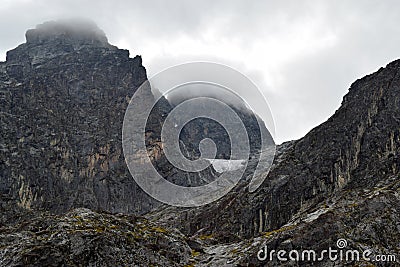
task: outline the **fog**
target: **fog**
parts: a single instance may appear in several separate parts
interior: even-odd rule
[[[27,31],[26,36],[27,42],[38,41],[34,39],[41,39],[50,37],[55,35],[64,34],[64,32],[68,36],[72,37],[76,40],[94,40],[99,41],[103,44],[109,43],[104,32],[97,26],[95,22],[89,19],[81,18],[72,18],[68,19],[58,19],[56,24],[54,21],[47,21],[43,23],[36,26],[35,29],[31,29]]]
[[[81,17],[92,19],[105,32],[111,44],[130,50],[132,56],[141,55],[149,77],[172,65],[193,61],[212,61],[232,66],[253,80],[266,97],[271,107],[276,127],[276,139],[278,143],[288,140],[300,138],[312,128],[326,120],[338,107],[352,82],[376,70],[399,57],[400,31],[398,24],[400,16],[400,2],[396,1],[273,1],[242,1],[236,0],[206,1],[110,1],[100,0],[96,1],[4,0],[0,2],[0,60],[5,60],[6,51],[25,41],[25,31],[45,21],[62,18]]]
[[[241,97],[224,88],[219,86],[207,84],[195,83],[197,84],[193,84],[183,85],[171,91],[172,92],[165,96],[171,105],[176,106],[186,100],[194,98],[202,97],[206,97],[216,99],[221,101],[226,104],[233,106],[239,109],[244,110],[250,108]]]

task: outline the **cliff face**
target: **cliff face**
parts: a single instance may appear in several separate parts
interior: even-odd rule
[[[399,175],[400,165],[400,61],[394,61],[376,72],[353,83],[341,106],[329,120],[312,130],[302,139],[282,144],[278,149],[273,166],[261,187],[255,193],[249,193],[245,185],[231,192],[219,201],[199,209],[178,209],[172,207],[154,212],[148,215],[154,220],[165,225],[172,225],[188,235],[205,240],[207,250],[199,259],[199,263],[206,266],[210,262],[216,265],[228,262],[234,266],[270,266],[283,265],[292,266],[293,262],[270,261],[264,262],[257,260],[257,252],[266,245],[271,250],[313,249],[320,252],[330,246],[334,247],[338,238],[345,238],[348,243],[348,249],[369,250],[375,255],[399,254],[400,218],[398,214],[400,199]],[[344,262],[325,259],[317,266],[343,266]],[[299,266],[307,266],[313,262],[304,261]],[[364,261],[360,266],[368,266],[368,262]]]
[[[24,208],[31,209],[42,209],[59,213],[78,207],[83,207],[113,212],[144,213],[160,204],[148,196],[137,186],[127,169],[122,150],[121,141],[123,118],[130,99],[140,85],[148,79],[140,55],[130,59],[128,50],[123,50],[109,44],[105,35],[96,25],[85,22],[48,22],[26,32],[26,43],[8,52],[6,62],[0,63],[0,100],[2,135],[0,141],[1,148],[0,193]],[[199,173],[183,172],[169,163],[162,150],[161,139],[161,126],[172,107],[163,97],[155,106],[147,121],[146,132],[146,146],[153,165],[165,178],[179,185],[194,186],[208,183],[219,175],[210,167]],[[194,119],[183,131],[181,138],[182,149],[189,158],[199,157],[199,141],[207,137],[214,139],[218,148],[218,158],[228,158],[230,151],[230,144],[219,124],[201,119]],[[256,117],[246,112],[239,112],[246,124],[254,153],[259,149],[260,135]],[[149,87],[140,105],[149,106],[155,102]]]
[[[307,208],[328,203],[331,197],[346,190],[371,190],[379,184],[399,175],[400,160],[399,156],[400,142],[400,78],[399,73],[400,61],[395,61],[380,70],[353,83],[348,94],[344,97],[342,105],[328,121],[313,129],[302,139],[281,145],[272,168],[260,189],[253,193],[249,193],[246,187],[239,188],[219,201],[201,209],[177,209],[171,208],[168,212],[160,211],[163,215],[171,214],[171,209],[181,216],[181,220],[174,220],[176,226],[189,234],[205,233],[219,235],[230,240],[235,240],[259,235],[260,233],[277,229],[290,221],[296,213]],[[167,216],[155,216],[161,220],[169,220]]]
[[[105,212],[132,214],[145,213],[160,204],[142,191],[136,184],[127,169],[122,151],[121,137],[124,114],[130,99],[137,89],[147,79],[140,55],[130,59],[128,50],[122,50],[109,44],[103,32],[93,24],[48,22],[26,32],[26,42],[8,52],[6,62],[0,62],[0,111],[1,125],[0,148],[0,246],[0,266],[39,264],[99,264],[118,265],[127,264],[177,266],[188,263],[192,254],[186,238],[177,231],[167,231],[142,218],[105,215],[82,209],[64,213],[75,208],[88,208]],[[203,184],[219,176],[211,167],[199,173],[184,173],[171,165],[164,156],[160,139],[161,125],[172,106],[163,98],[153,110],[147,122],[146,133],[146,144],[149,155],[155,167],[171,181],[177,184],[188,186]],[[190,159],[198,156],[198,142],[205,137],[213,138],[219,148],[218,158],[226,158],[229,153],[229,140],[219,134],[218,124],[198,119],[184,129],[181,139],[182,148]],[[258,149],[259,136],[255,117],[246,113],[239,113],[246,121],[246,125],[253,141],[252,152]],[[142,105],[150,105],[155,101],[149,89],[146,94]],[[123,249],[124,255],[115,256],[111,251]],[[104,252],[98,252],[98,247],[104,247]],[[140,227],[135,223],[141,219]]]
[[[274,163],[264,182],[256,192],[248,193],[248,183],[257,155],[259,136],[254,116],[239,112],[245,123],[251,142],[253,153],[243,180],[225,197],[204,207],[188,209],[161,206],[138,187],[128,172],[122,151],[121,134],[124,113],[132,95],[146,79],[146,73],[139,56],[130,59],[129,52],[110,45],[102,31],[92,24],[73,24],[46,23],[26,33],[27,42],[8,52],[6,62],[0,63],[0,266],[40,265],[54,263],[73,265],[121,265],[125,264],[175,266],[195,264],[202,266],[275,266],[283,262],[259,262],[256,254],[265,244],[271,249],[324,249],[334,244],[338,238],[345,238],[353,249],[369,249],[376,254],[399,254],[400,226],[399,210],[400,128],[400,61],[392,62],[384,68],[353,83],[341,106],[330,119],[308,133],[304,138],[278,146]],[[172,166],[165,158],[160,140],[160,130],[166,115],[173,107],[163,98],[150,115],[146,129],[146,146],[155,167],[171,181],[179,185],[192,186],[208,182],[218,176],[212,168],[196,174],[183,173]],[[212,138],[218,145],[218,159],[229,156],[229,142],[219,125],[204,119],[193,120],[182,132],[181,145],[189,159],[198,156],[198,142],[205,137]],[[80,209],[64,212],[74,208],[87,208],[115,213],[145,213],[156,207],[146,218]],[[343,266],[343,262],[322,261],[318,266]],[[153,102],[152,93],[147,91],[143,106]],[[304,261],[300,266],[312,264]]]
[[[131,178],[124,161],[121,144],[121,128],[125,109],[136,88],[146,80],[146,72],[139,55],[130,59],[128,50],[122,50],[108,44],[106,36],[94,25],[88,24],[81,29],[77,27],[54,23],[46,23],[26,33],[27,42],[8,52],[6,62],[0,64],[0,85],[1,133],[0,174],[1,178],[0,193],[16,200],[19,205],[27,209],[42,208],[56,212],[64,211],[72,207],[85,207],[120,212],[137,212],[149,210],[152,205],[152,200],[138,188]]]

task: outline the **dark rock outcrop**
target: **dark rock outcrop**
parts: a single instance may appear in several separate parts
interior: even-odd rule
[[[8,52],[6,62],[0,63],[0,226],[0,265],[118,265],[133,264],[141,266],[178,266],[196,264],[200,266],[273,266],[280,264],[291,266],[339,266],[350,265],[369,266],[367,262],[322,261],[318,262],[261,262],[257,260],[257,251],[266,244],[271,249],[324,249],[335,244],[337,238],[346,238],[350,248],[362,250],[369,249],[375,254],[399,254],[400,230],[399,206],[400,132],[400,61],[394,61],[378,71],[353,83],[341,106],[330,119],[308,133],[304,138],[279,145],[272,168],[261,187],[253,193],[248,192],[248,182],[257,159],[258,139],[255,117],[241,114],[246,120],[248,133],[253,139],[251,160],[244,177],[232,191],[220,200],[203,207],[187,209],[161,206],[144,193],[135,183],[127,169],[121,147],[121,130],[124,113],[131,96],[147,78],[140,56],[129,58],[129,52],[110,45],[102,31],[92,24],[71,24],[45,23],[27,32],[27,42]],[[165,116],[173,107],[163,98],[153,111],[147,123],[146,136],[147,151],[155,167],[171,181],[178,184],[192,186],[210,181],[217,175],[213,169],[189,177],[171,166],[165,158],[160,141],[160,132]],[[206,136],[219,143],[218,157],[225,158],[229,155],[229,142],[219,126],[201,118],[185,128],[181,137],[182,148],[190,159],[198,156],[198,142]],[[107,213],[144,213],[159,207],[146,215],[147,219],[129,215]],[[154,101],[151,92],[147,91],[145,105]]]
[[[377,72],[357,81],[351,86],[350,91],[344,98],[342,105],[330,119],[308,133],[305,137],[286,146],[284,153],[277,156],[275,163],[261,188],[253,193],[248,193],[245,187],[229,194],[220,201],[200,209],[176,211],[182,215],[182,220],[176,222],[176,226],[189,234],[194,234],[200,230],[209,233],[218,233],[224,236],[228,233],[239,238],[246,238],[257,235],[262,232],[274,230],[287,223],[300,209],[327,201],[332,195],[342,190],[360,188],[371,189],[379,182],[399,173],[400,162],[399,158],[400,140],[399,122],[400,114],[400,61],[395,61]]]
[[[311,223],[304,223],[307,230],[301,230],[303,226],[292,226],[291,233],[297,237],[295,245],[299,247],[318,246],[341,236],[347,237],[355,244],[364,243],[365,247],[374,251],[398,253],[399,231],[398,204],[400,200],[398,183],[400,162],[400,104],[400,61],[395,61],[380,70],[353,83],[348,94],[344,97],[342,105],[329,120],[312,130],[303,139],[280,145],[274,164],[263,185],[255,193],[249,193],[245,185],[231,192],[220,200],[205,207],[194,209],[183,209],[171,208],[160,210],[149,215],[156,220],[180,228],[186,235],[203,236],[212,236],[216,242],[231,242],[259,236],[266,232],[284,232],[287,224],[297,216],[306,217],[317,211],[333,205],[332,211]],[[271,249],[279,248],[278,243],[273,241]],[[358,227],[366,230],[363,236]],[[331,216],[329,221],[323,221],[327,216]],[[353,208],[342,207],[355,204]],[[256,264],[263,265],[253,257]],[[386,224],[395,224],[393,228]],[[384,246],[378,249],[377,244]],[[225,261],[230,257],[225,255]]]
[[[81,23],[72,25],[51,21],[26,32],[27,42],[8,52],[6,62],[0,64],[0,115],[1,119],[0,156],[0,193],[14,199],[22,207],[29,209],[43,209],[55,212],[62,212],[74,207],[84,207],[115,212],[142,212],[150,210],[156,202],[139,189],[131,177],[124,161],[121,143],[121,130],[124,113],[130,98],[138,87],[147,79],[140,55],[130,59],[128,51],[119,49],[107,43],[107,37],[94,25]]]
[[[189,263],[192,253],[191,249],[186,242],[185,237],[177,231],[170,231],[155,225],[140,217],[123,215],[99,214],[87,209],[76,209],[64,215],[56,216],[45,214],[38,216],[27,222],[2,228],[0,234],[0,266],[183,266]]]
[[[26,42],[7,53],[7,61],[0,64],[0,97],[2,133],[1,140],[0,193],[11,197],[22,207],[30,209],[42,209],[59,213],[71,208],[82,207],[112,212],[145,213],[159,204],[137,186],[127,169],[121,145],[121,137],[124,114],[131,97],[147,79],[140,55],[130,59],[128,50],[123,50],[109,44],[104,33],[91,22],[61,22],[46,22],[26,32]],[[147,152],[158,172],[175,184],[186,186],[197,186],[214,180],[219,175],[211,166],[200,173],[182,171],[169,163],[162,150],[161,137],[162,124],[172,108],[165,98],[161,98],[155,106],[147,121],[146,134]],[[194,120],[185,127],[180,137],[182,148],[188,158],[199,157],[199,142],[204,138],[214,139],[218,149],[217,158],[228,158],[230,154],[230,144],[219,124],[199,118]],[[238,110],[248,131],[251,144],[251,150],[254,155],[260,149],[260,134],[256,117],[250,113]],[[154,98],[149,87],[140,105],[147,106],[154,104]]]

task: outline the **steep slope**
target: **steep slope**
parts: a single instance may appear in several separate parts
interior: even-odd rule
[[[213,235],[203,235],[199,236],[202,249],[195,258],[196,266],[331,266],[397,266],[400,262],[399,256],[400,222],[399,214],[400,204],[400,190],[398,177],[392,176],[371,189],[361,189],[345,190],[329,199],[329,204],[323,204],[310,208],[301,209],[289,222],[279,229],[262,233],[256,237],[234,242],[222,243],[215,240],[217,236]],[[346,257],[340,258],[337,245],[339,239],[345,240],[346,245],[342,250],[344,255],[349,251],[358,251],[359,258]],[[316,260],[310,259],[306,256],[302,261],[302,251],[316,251]],[[337,251],[331,261],[327,253],[320,259],[322,251],[331,248]],[[299,260],[291,260],[288,255],[293,249],[300,254]],[[276,252],[280,250],[287,252],[282,256],[288,260],[278,260]],[[384,261],[378,261],[377,255],[386,257]],[[362,256],[364,251],[369,251],[367,259]],[[265,256],[263,260],[258,260],[258,255]],[[275,252],[270,259],[271,251]],[[267,255],[263,254],[267,247]]]
[[[156,220],[177,227],[187,234],[197,236],[212,236],[214,241],[237,241],[279,229],[301,213],[310,213],[334,202],[334,198],[342,196],[348,202],[369,206],[371,210],[362,209],[362,216],[367,216],[375,226],[382,229],[386,233],[379,242],[392,245],[399,242],[399,219],[393,212],[399,209],[394,204],[399,201],[398,186],[400,159],[400,79],[399,75],[400,61],[395,61],[380,70],[353,83],[348,94],[344,97],[342,105],[328,121],[317,127],[300,140],[278,146],[278,153],[273,166],[264,183],[255,193],[249,193],[245,185],[238,188],[219,201],[199,209],[183,209],[169,208],[149,215]],[[367,199],[365,204],[362,195],[374,194],[379,186],[392,188],[378,206]],[[356,216],[350,217],[354,213],[344,213],[337,209],[338,217],[355,227],[358,225]],[[391,217],[386,220],[380,220],[373,216],[381,209],[388,210],[384,213]],[[327,237],[323,234],[313,234],[315,244],[323,241]],[[385,227],[388,221],[397,225],[393,229]],[[335,230],[337,235],[344,234],[341,227]],[[394,234],[389,234],[389,230],[396,230]],[[343,196],[344,192],[354,192]],[[358,191],[361,197],[356,197]]]
[[[86,22],[48,22],[26,32],[26,43],[8,52],[6,62],[0,62],[0,116],[1,120],[0,155],[0,233],[2,241],[0,252],[0,266],[55,264],[77,265],[82,264],[125,264],[175,266],[187,263],[192,255],[188,243],[178,231],[167,232],[142,219],[109,215],[103,212],[145,213],[160,204],[148,196],[138,187],[130,175],[124,161],[121,144],[121,135],[123,116],[130,99],[137,89],[147,78],[140,56],[129,58],[129,52],[109,44],[104,34],[96,25]],[[188,186],[202,184],[219,176],[211,167],[200,173],[184,173],[172,166],[165,158],[160,141],[161,126],[171,107],[164,98],[156,105],[147,122],[146,133],[146,145],[154,166],[172,182]],[[189,158],[198,157],[198,141],[205,137],[213,137],[221,151],[218,156],[224,159],[229,152],[229,141],[219,134],[220,125],[199,119],[185,129],[180,141]],[[259,140],[258,125],[254,116],[245,112],[238,112],[246,121],[252,143],[252,151],[257,151]],[[152,93],[148,89],[142,105],[152,105],[154,101]],[[135,234],[137,229],[136,220],[143,220],[147,228],[139,227],[140,234]],[[84,209],[65,212],[76,207],[104,211],[99,213]],[[123,251],[121,255],[111,254],[115,250]],[[173,252],[166,250],[169,245]],[[163,245],[165,252],[159,251]]]
[[[273,166],[260,189],[250,194],[247,189],[251,168],[246,171],[246,176],[233,191],[218,201],[204,207],[189,209],[162,206],[146,215],[148,219],[138,217],[79,209],[63,214],[70,209],[83,207],[115,213],[144,213],[160,205],[139,189],[127,170],[121,147],[121,131],[124,112],[133,93],[146,79],[146,73],[139,56],[130,59],[129,52],[108,44],[106,36],[93,24],[68,25],[56,23],[46,23],[26,33],[27,42],[8,52],[6,62],[0,63],[0,115],[1,121],[0,152],[0,265],[35,265],[55,263],[78,266],[82,260],[86,265],[122,264],[177,266],[195,263],[200,266],[275,266],[279,264],[306,266],[316,263],[264,262],[256,260],[259,249],[266,245],[271,249],[324,249],[335,244],[337,238],[346,238],[349,248],[370,250],[375,254],[399,254],[400,230],[399,206],[400,200],[399,178],[400,156],[400,61],[391,62],[384,68],[353,83],[341,106],[329,120],[314,129],[303,138],[280,145]],[[212,180],[216,175],[213,169],[189,177],[175,169],[167,162],[162,152],[159,134],[165,116],[172,108],[164,98],[148,119],[146,146],[156,168],[174,183],[192,186]],[[198,155],[197,145],[202,136],[215,139],[222,146],[218,157],[227,157],[229,144],[217,125],[199,119],[183,131],[181,143],[189,158]],[[249,115],[247,129],[253,140],[253,153],[257,152],[257,129],[252,122],[255,118]],[[318,266],[356,265],[355,261],[347,263],[324,260]],[[147,90],[143,106],[153,102],[152,93]],[[255,153],[249,167],[258,159]],[[370,266],[369,262],[361,262],[359,266]]]
[[[14,199],[22,207],[35,209],[39,208],[55,212],[62,212],[75,207],[84,207],[114,212],[141,213],[147,212],[159,203],[146,195],[136,184],[129,173],[125,163],[121,143],[122,123],[127,106],[131,97],[142,83],[147,79],[140,55],[130,59],[128,50],[122,50],[109,44],[105,35],[96,25],[86,22],[46,22],[26,32],[26,43],[21,45],[7,53],[7,61],[0,64],[0,98],[2,135],[0,141],[0,174],[1,180],[0,193]],[[162,151],[161,138],[161,127],[172,106],[162,97],[153,110],[147,122],[146,135],[146,142],[148,153],[156,169],[167,179],[179,185],[194,186],[210,182],[219,175],[210,167],[199,173],[189,173],[181,171],[170,164]],[[184,130],[181,136],[181,145],[189,158],[198,157],[198,145],[200,140],[207,137],[213,138],[219,150],[218,158],[226,158],[229,154],[229,141],[221,132],[221,126],[216,123],[198,119],[192,121]],[[252,153],[259,149],[260,139],[259,129],[255,116],[249,113],[240,111],[239,115],[244,119],[252,144]],[[151,106],[155,101],[149,87],[140,106]]]
[[[20,206],[31,209],[40,208],[56,212],[65,211],[72,207],[84,207],[119,212],[138,212],[150,210],[154,202],[136,186],[126,167],[121,146],[121,128],[125,109],[136,88],[146,80],[146,72],[139,55],[130,59],[128,50],[122,50],[108,44],[106,37],[96,25],[84,22],[74,25],[52,22],[48,22],[26,32],[26,43],[7,53],[7,61],[0,64],[0,104],[1,114],[0,193],[16,200]]]

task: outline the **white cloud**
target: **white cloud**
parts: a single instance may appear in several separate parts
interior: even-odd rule
[[[141,54],[145,65],[150,75],[155,73],[170,65],[193,60],[215,61],[232,66],[250,77],[262,89],[270,104],[275,118],[278,142],[301,137],[308,131],[329,117],[339,105],[351,82],[375,70],[399,56],[400,36],[398,21],[400,14],[400,3],[395,1],[368,1],[364,2],[334,1],[175,1],[55,1],[46,0],[30,1],[3,1],[0,7],[0,32],[2,39],[0,46],[0,58],[4,60],[6,51],[22,42],[25,30],[47,20],[73,16],[83,16],[91,18],[107,33],[110,42],[131,51],[131,55]]]

